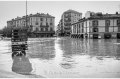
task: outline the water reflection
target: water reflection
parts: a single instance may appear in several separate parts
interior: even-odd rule
[[[63,52],[63,56],[62,61],[60,64],[61,67],[65,69],[70,69],[75,67],[75,65],[79,64],[75,62],[78,62],[75,60],[75,56],[81,56],[86,55],[87,57],[87,55],[91,57],[89,58],[96,58],[98,60],[105,60],[105,58],[116,58],[118,61],[120,58],[119,59],[120,55],[120,52],[119,54],[120,48],[120,44],[116,46],[113,44],[116,42],[120,42],[120,40],[111,39],[105,40],[107,39],[73,39],[67,38],[67,40],[60,40],[59,43],[60,47],[59,50],[60,48]]]
[[[60,64],[61,67],[65,69],[70,69],[75,67],[75,63],[76,64],[74,59],[70,56],[64,56],[64,57],[61,63]]]
[[[117,43],[119,43],[115,46],[117,46],[116,49],[116,59],[119,60],[120,60],[120,40],[118,39],[117,38]]]
[[[17,73],[26,75],[31,74],[32,70],[32,66],[29,60],[26,56],[17,56],[13,57],[12,71]]]
[[[88,46],[88,41],[87,40],[79,39],[80,40],[76,39],[70,39],[70,38],[67,40],[60,40],[60,43],[59,43],[61,46],[61,50],[64,52],[63,55],[64,56],[66,57],[66,55],[72,56],[79,55],[85,55],[88,51],[89,47]]]
[[[35,69],[33,73],[39,75],[43,75],[46,77],[53,77],[57,78],[64,77],[75,77],[73,78],[80,77],[118,77],[120,72],[119,69],[120,63],[119,58],[120,60],[120,44],[113,44],[116,43],[120,43],[120,40],[112,39],[107,40],[103,39],[94,39],[96,40],[90,39],[78,39],[64,38],[60,38],[54,39],[48,38],[42,39],[44,38],[39,38],[35,40],[30,40],[28,48],[27,54],[30,58],[30,60],[34,66],[34,70]],[[76,73],[78,74],[73,74]]]
[[[32,42],[29,40],[30,41],[29,46],[28,50],[29,49],[31,49],[27,52],[30,52],[29,55],[31,58],[38,58],[44,60],[50,60],[54,58],[55,56],[55,50],[54,52],[55,48],[54,50],[55,42],[54,40],[56,39],[50,39],[44,38],[42,39],[38,39]]]
[[[109,39],[105,40],[107,39],[99,39],[95,40],[89,40],[90,43],[89,48],[90,46],[89,54],[91,57],[95,57],[99,60],[103,60],[103,58],[114,58],[116,55],[116,46],[113,44],[117,41],[112,39],[107,40]]]
[[[83,50],[79,50],[81,46],[83,49],[83,45],[82,47],[80,43],[82,42],[78,40],[75,40],[68,38],[68,40],[59,40],[59,43],[58,43],[60,47],[58,48],[61,49],[63,53],[62,57],[63,57],[61,62],[60,65],[61,67],[65,69],[69,69],[74,68],[77,63],[76,62],[74,58],[74,56],[81,54],[80,55],[82,54],[84,49]]]

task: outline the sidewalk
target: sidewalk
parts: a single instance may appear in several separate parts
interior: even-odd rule
[[[44,78],[44,77],[37,75],[23,75],[12,72],[8,72],[6,71],[0,70],[0,78]]]

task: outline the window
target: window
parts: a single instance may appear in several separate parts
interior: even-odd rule
[[[38,23],[38,18],[36,16],[36,20]]]
[[[117,21],[117,25],[120,25],[120,19],[118,20]]]
[[[93,28],[93,32],[98,32],[98,28]]]
[[[52,23],[52,19],[51,17],[51,21]]]
[[[48,23],[46,21],[46,26],[48,26]]]
[[[84,23],[82,23],[82,29],[84,27]]]
[[[40,26],[44,25],[42,24],[41,22]]]
[[[38,25],[38,22],[34,23],[37,25]]]
[[[80,32],[81,27],[80,29],[80,23],[79,26],[79,34]]]
[[[48,31],[48,28],[46,28],[46,31]]]
[[[106,22],[105,20],[106,26],[110,26],[110,20],[106,20]]]
[[[41,21],[43,21],[43,18],[40,18]]]
[[[31,17],[31,21],[32,23],[32,19]]]
[[[49,24],[52,25],[52,23]]]
[[[76,33],[76,24],[74,27],[74,33]]]
[[[41,31],[43,31],[43,28],[41,28]]]
[[[43,27],[44,31],[46,31],[45,27],[44,29]]]
[[[36,30],[37,33],[39,31],[37,27]]]
[[[92,21],[93,26],[98,26],[98,22],[99,21],[96,20]]]
[[[30,25],[31,28],[34,26]]]
[[[52,27],[51,26],[50,31],[53,31]]]
[[[65,20],[68,20],[68,18],[65,18]]]
[[[69,14],[65,14],[65,17],[69,16],[67,15]]]

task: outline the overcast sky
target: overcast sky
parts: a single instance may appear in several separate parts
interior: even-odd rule
[[[83,13],[83,17],[86,11],[102,12],[105,13],[115,13],[115,12],[120,10],[120,1],[95,1],[97,2],[93,1],[28,1],[28,14],[34,14],[38,12],[41,13],[49,13],[51,15],[55,16],[55,25],[57,25],[60,19],[63,12],[69,9],[72,9]],[[20,17],[25,15],[25,3],[26,5],[25,1],[0,1],[0,29],[7,25],[6,21],[13,19],[11,18],[16,18],[18,16]]]

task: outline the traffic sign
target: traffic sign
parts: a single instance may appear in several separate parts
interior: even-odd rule
[[[20,41],[22,42],[12,42],[12,45],[16,45],[27,44],[27,41],[22,41],[24,42]]]

